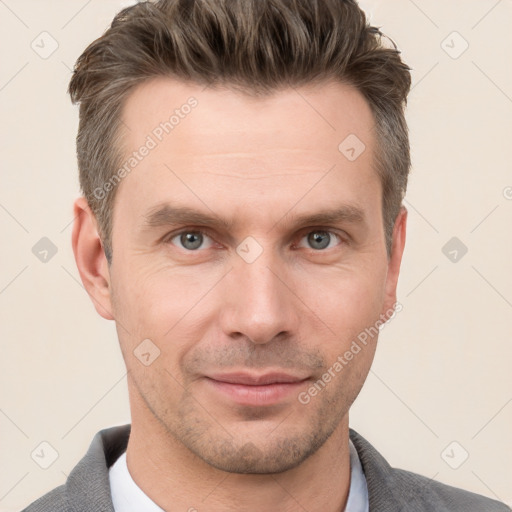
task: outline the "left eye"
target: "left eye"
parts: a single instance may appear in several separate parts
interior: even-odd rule
[[[302,239],[306,239],[309,247],[315,250],[321,250],[331,248],[338,244],[332,242],[340,242],[341,238],[336,234],[332,232],[323,230],[316,230],[310,232],[305,235]]]
[[[200,231],[185,231],[180,233],[169,239],[169,241],[177,245],[175,240],[178,240],[182,248],[192,251],[196,250],[201,247],[205,239],[212,240],[206,234]]]

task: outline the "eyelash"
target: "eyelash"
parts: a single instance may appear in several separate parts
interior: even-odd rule
[[[342,245],[349,245],[350,240],[347,234],[342,235],[339,233],[331,229],[319,227],[315,227],[311,228],[306,228],[308,231],[302,231],[299,241],[309,234],[316,232],[324,232],[334,236],[339,240],[339,244],[335,247]],[[209,238],[216,243],[214,237],[209,234],[209,232],[202,229],[191,228],[187,228],[167,235],[163,240],[163,243],[170,244],[172,239],[186,233],[195,233],[200,234]],[[312,248],[309,248],[310,251],[317,254],[324,253],[331,249],[326,249],[316,250]],[[178,248],[188,253],[201,252],[201,249],[191,250],[179,247]]]

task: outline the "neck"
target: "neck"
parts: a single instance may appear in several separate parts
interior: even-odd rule
[[[226,472],[211,466],[192,453],[172,436],[159,421],[147,411],[139,415],[136,408],[132,412],[132,427],[127,449],[127,467],[134,481],[150,499],[167,512],[181,511],[218,512],[236,511],[257,512],[264,510],[269,512],[305,510],[309,512],[337,512],[344,510],[350,485],[350,464],[348,414],[344,417],[334,432],[321,448],[298,466],[287,471],[273,474],[239,474]]]

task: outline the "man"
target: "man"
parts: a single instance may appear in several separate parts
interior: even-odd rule
[[[70,86],[71,99],[81,105],[77,149],[83,196],[76,201],[73,249],[82,280],[100,316],[115,321],[126,366],[132,418],[132,425],[101,430],[65,484],[28,506],[27,511],[283,511],[506,511],[506,505],[391,467],[365,439],[349,428],[349,410],[368,374],[376,348],[379,328],[397,309],[396,288],[405,240],[407,212],[402,205],[410,164],[407,130],[403,111],[410,85],[410,73],[395,47],[386,46],[353,0],[164,0],[140,3],[121,12],[103,36],[91,44],[78,60]]]

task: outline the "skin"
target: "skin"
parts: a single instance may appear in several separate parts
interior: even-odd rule
[[[81,278],[100,316],[115,320],[127,371],[133,430],[127,447],[127,464],[134,481],[164,510],[233,511],[339,511],[345,507],[350,481],[348,434],[349,409],[369,373],[377,342],[376,336],[306,405],[296,397],[311,387],[364,330],[393,308],[405,237],[407,212],[403,207],[395,223],[391,256],[387,258],[382,216],[381,183],[372,166],[375,148],[374,119],[366,101],[355,88],[334,82],[283,90],[258,100],[226,88],[208,89],[162,77],[140,85],[130,94],[123,111],[126,155],[140,147],[153,129],[192,95],[199,103],[118,185],[113,213],[112,264],[106,262],[95,219],[83,197],[76,200],[73,247]],[[213,372],[244,371],[262,373],[280,370],[307,378],[294,392],[270,406],[239,405],[212,387],[205,377]],[[184,222],[174,225],[147,226],[148,214],[163,203],[189,207],[232,223],[231,227],[210,227]],[[295,217],[349,205],[362,211],[362,221],[342,220],[328,224],[294,224]],[[367,148],[355,161],[349,161],[337,147],[350,134],[356,134]],[[133,352],[147,338],[159,349],[161,354],[146,367]],[[250,235],[263,252],[250,264],[235,250]],[[192,250],[176,233],[204,230],[201,246]],[[310,234],[320,231],[330,244],[325,248],[312,244]]]

